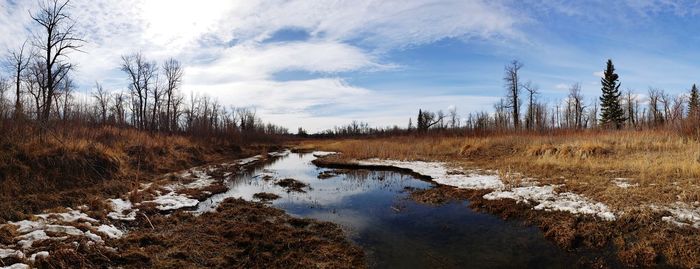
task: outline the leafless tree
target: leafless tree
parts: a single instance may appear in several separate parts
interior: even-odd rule
[[[121,70],[127,74],[129,78],[129,88],[131,92],[134,117],[134,124],[140,129],[145,129],[147,125],[146,121],[147,117],[148,103],[148,96],[157,72],[157,66],[152,62],[148,62],[140,52],[132,55],[122,56],[122,63]]]
[[[522,86],[527,91],[528,97],[528,102],[526,119],[525,123],[528,130],[534,129],[535,125],[536,105],[536,97],[539,93],[539,88],[533,85],[529,81]]]
[[[41,26],[41,31],[36,35],[35,46],[38,50],[38,58],[44,62],[43,71],[46,75],[45,87],[46,103],[41,114],[41,120],[46,122],[49,118],[53,100],[59,86],[67,76],[73,66],[68,60],[68,54],[73,51],[78,51],[84,41],[75,34],[75,23],[66,11],[70,0],[61,1],[57,0],[47,0],[41,2],[39,11],[31,15],[33,20]]]
[[[570,87],[569,92],[568,98],[570,101],[570,106],[572,111],[573,121],[574,128],[579,129],[583,127],[583,119],[585,106],[583,106],[583,97],[581,93],[581,87],[579,83],[575,83]]]
[[[16,119],[22,115],[21,88],[21,84],[24,72],[28,67],[31,61],[32,52],[27,47],[27,41],[25,41],[19,49],[9,51],[7,56],[6,63],[11,69],[14,76],[15,90],[15,111],[14,115]]]
[[[96,100],[99,110],[101,117],[101,124],[105,124],[107,121],[107,113],[111,98],[109,92],[106,91],[100,83],[96,82],[95,85],[95,90],[92,94],[92,97]]]
[[[511,110],[513,125],[515,129],[519,129],[520,113],[520,94],[521,88],[519,74],[519,70],[522,68],[523,64],[516,60],[514,60],[508,65],[506,65],[505,69],[504,80],[507,91],[507,101],[506,105]]]
[[[183,74],[183,70],[180,62],[176,60],[171,58],[166,61],[163,66],[163,71],[165,75],[166,81],[165,95],[166,107],[166,118],[167,124],[166,129],[171,132],[173,128],[176,124],[176,120],[174,116],[176,110],[174,102],[176,97],[176,92],[179,88],[182,81]]]

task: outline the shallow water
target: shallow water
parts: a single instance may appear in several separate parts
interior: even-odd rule
[[[329,169],[315,167],[311,162],[315,158],[310,154],[291,154],[231,179],[228,192],[214,196],[200,205],[197,211],[206,211],[216,207],[219,202],[229,197],[239,197],[249,200],[258,192],[266,192],[278,194],[282,197],[272,202],[273,206],[280,208],[292,215],[333,222],[341,225],[351,239],[363,248],[367,254],[369,266],[379,268],[552,268],[575,267],[578,258],[548,242],[537,228],[525,226],[517,222],[504,221],[493,215],[474,212],[467,206],[468,202],[457,202],[438,206],[419,204],[410,199],[406,187],[421,189],[431,188],[433,184],[398,172],[359,170],[326,179],[317,179],[318,174]],[[310,185],[305,193],[288,192],[283,188],[274,184],[276,179],[292,178]],[[262,174],[270,174],[275,180],[263,180]]]

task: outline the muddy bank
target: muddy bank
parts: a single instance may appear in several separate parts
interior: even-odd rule
[[[420,203],[440,205],[454,201],[468,201],[471,209],[497,215],[504,219],[518,220],[539,227],[547,238],[563,249],[582,254],[579,266],[586,267],[664,267],[697,268],[700,264],[700,233],[690,226],[675,226],[661,220],[669,213],[639,210],[634,212],[618,212],[582,210],[579,206],[586,205],[582,208],[605,209],[593,201],[582,199],[575,195],[545,196],[540,195],[534,198],[545,200],[523,200],[509,191],[510,187],[497,190],[478,187],[489,185],[459,182],[469,186],[460,188],[442,185],[426,190],[410,190],[412,199]],[[337,155],[316,160],[315,165],[332,168],[354,168],[387,170],[405,172],[416,174],[415,170],[389,165],[377,165],[372,162],[367,166],[361,161],[347,160]],[[543,207],[539,205],[556,203],[558,198],[563,198],[565,207]],[[449,180],[457,172],[445,170],[441,181]],[[421,179],[432,178],[421,174]],[[535,191],[544,187],[533,187]]]

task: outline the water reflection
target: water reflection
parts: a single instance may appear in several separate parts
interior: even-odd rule
[[[352,239],[366,250],[370,266],[381,268],[553,268],[570,267],[578,259],[571,254],[561,250],[545,239],[538,229],[504,221],[492,215],[476,213],[467,207],[467,202],[451,203],[439,206],[430,206],[416,203],[409,199],[406,188],[426,189],[432,187],[432,183],[394,172],[362,170],[349,170],[331,178],[319,179],[317,175],[329,169],[315,167],[311,162],[315,158],[310,154],[291,154],[262,167],[255,168],[230,180],[228,192],[220,194],[201,204],[198,210],[203,211],[216,207],[217,203],[228,197],[238,197],[251,200],[255,193],[266,192],[277,194],[282,197],[272,202],[273,206],[280,208],[293,215],[334,222],[342,226]],[[292,178],[310,185],[305,193],[289,192],[274,183],[277,179]]]

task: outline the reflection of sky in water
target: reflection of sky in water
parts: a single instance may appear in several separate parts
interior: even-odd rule
[[[261,168],[256,168],[231,180],[228,192],[217,195],[200,204],[200,211],[214,207],[225,198],[238,197],[251,200],[254,193],[265,192],[279,194],[281,198],[272,202],[273,206],[280,208],[293,215],[334,222],[340,225],[366,252],[371,266],[385,268],[538,268],[558,268],[567,267],[577,261],[573,255],[559,249],[544,238],[539,230],[516,223],[504,221],[492,215],[476,213],[469,209],[466,202],[452,203],[440,206],[430,206],[416,203],[409,199],[404,187],[412,187],[421,189],[430,188],[433,184],[394,172],[359,170],[326,179],[317,179],[318,174],[329,169],[319,168],[310,163],[315,158],[310,154],[291,154]],[[292,178],[310,185],[306,193],[288,192],[282,187],[275,185],[277,179]],[[263,174],[271,174],[275,179],[267,181],[260,179]]]

